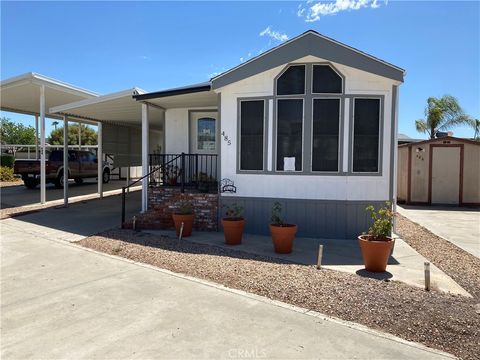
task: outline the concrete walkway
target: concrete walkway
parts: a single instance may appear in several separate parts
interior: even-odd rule
[[[86,201],[80,201],[65,208],[63,206],[53,207],[32,213],[13,218],[1,220],[2,227],[8,224],[21,224],[23,231],[30,234],[37,234],[48,238],[72,242],[77,241],[86,237],[115,227],[119,227],[121,223],[121,196],[116,195],[98,199]],[[140,211],[141,195],[141,191],[134,191],[127,194],[126,209],[126,219],[129,219]]]
[[[284,259],[295,263],[312,265],[317,263],[318,248],[321,243],[324,247],[322,264],[324,268],[356,274],[362,276],[400,281],[413,286],[424,288],[424,264],[427,260],[401,239],[397,238],[395,244],[393,253],[385,273],[372,273],[365,271],[358,242],[354,240],[296,238],[294,244],[294,251],[290,254],[276,254],[273,250],[271,237],[267,236],[244,234],[242,244],[233,247],[225,244],[223,232],[194,232],[191,237],[186,238],[190,241],[224,247],[230,249]],[[446,274],[431,263],[431,286],[438,290],[470,297],[471,295]],[[147,232],[166,236],[175,237],[175,232],[171,230],[151,230]]]
[[[473,255],[480,258],[480,209],[427,206],[409,206],[403,205],[397,207],[398,213],[426,228],[435,234],[447,240]]]
[[[29,223],[17,218],[0,221],[2,241],[1,284],[2,301],[1,310],[2,344],[1,359],[31,359],[88,358],[92,359],[217,358],[241,358],[250,357],[296,359],[303,358],[358,359],[446,359],[448,355],[361,327],[332,320],[318,314],[310,313],[277,304],[260,297],[226,289],[90,251],[62,241],[53,240],[53,234],[36,233],[36,227],[28,227]],[[96,214],[85,214],[85,224]]]
[[[0,205],[1,209],[38,204],[40,200],[40,188],[32,189],[28,189],[22,183],[17,186],[1,187],[1,194]],[[96,179],[85,179],[84,183],[80,184],[77,184],[71,180],[69,182],[69,196],[70,198],[90,195],[97,196],[98,185]],[[58,189],[52,184],[47,184],[46,190],[46,201],[58,201],[63,203],[63,189]],[[112,180],[108,183],[103,185],[105,194],[111,192],[114,190],[121,191],[122,186],[126,185],[125,180]]]

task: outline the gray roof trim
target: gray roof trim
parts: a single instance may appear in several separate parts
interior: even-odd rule
[[[142,101],[147,100],[171,96],[187,94],[200,92],[211,91],[211,82],[204,82],[206,83],[201,83],[182,87],[169,89],[155,92],[147,93],[143,94],[133,95],[133,98],[138,101]]]
[[[217,89],[243,79],[296,60],[305,56],[312,55],[326,60],[355,68],[371,73],[398,81],[403,82],[405,70],[382,60],[360,51],[354,48],[322,35],[315,31],[310,30],[254,58],[211,79],[212,85],[212,89]]]

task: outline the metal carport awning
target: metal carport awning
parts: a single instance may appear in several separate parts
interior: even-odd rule
[[[46,160],[45,117],[59,118],[59,116],[51,114],[47,112],[48,108],[75,101],[98,97],[98,94],[66,83],[55,79],[31,72],[15,77],[0,81],[0,110],[31,115],[35,115],[36,139],[38,139],[38,122],[40,127],[40,203],[44,204],[46,201]],[[64,187],[64,200],[66,206],[68,201],[67,187]],[[66,149],[64,142],[64,149]]]
[[[153,130],[163,130],[164,126],[165,113],[165,109],[158,105],[136,101],[134,96],[146,93],[141,89],[137,88],[134,88],[90,99],[83,100],[50,108],[50,112],[56,114],[99,122],[98,132],[100,140],[102,137],[102,123],[134,127],[141,127],[141,153],[142,177],[148,173],[149,161],[149,144],[150,128]],[[147,207],[147,179],[142,179],[142,211],[146,211]],[[98,150],[100,154],[103,150],[103,142],[99,140]],[[101,182],[99,182],[99,192],[101,195]]]

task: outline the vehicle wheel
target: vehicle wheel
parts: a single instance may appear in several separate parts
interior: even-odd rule
[[[24,184],[27,188],[31,189],[35,189],[36,187],[39,183],[36,179],[24,179]]]
[[[54,183],[56,188],[59,189],[63,188],[63,184],[64,180],[63,171],[60,173],[59,173]]]
[[[83,179],[81,178],[76,178],[74,179],[75,183],[79,185],[83,183]]]
[[[108,183],[110,180],[110,171],[109,169],[105,169],[103,173],[102,179],[103,181],[103,183]]]

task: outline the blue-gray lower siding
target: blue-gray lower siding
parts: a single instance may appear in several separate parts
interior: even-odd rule
[[[246,233],[268,235],[271,215],[271,209],[274,202],[278,201],[282,204],[284,221],[298,225],[297,237],[331,238],[336,239],[354,239],[363,232],[367,232],[371,222],[369,215],[365,210],[367,206],[372,205],[379,207],[385,204],[385,201],[349,201],[327,200],[288,199],[241,197],[234,197],[220,196],[220,217],[224,212],[226,206],[236,203],[244,208],[244,216],[246,220]]]

